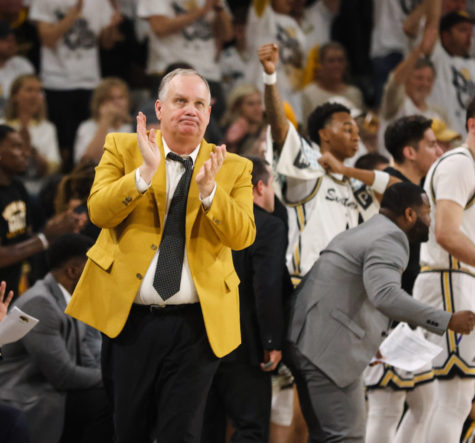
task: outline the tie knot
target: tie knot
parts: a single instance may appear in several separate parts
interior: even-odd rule
[[[185,168],[188,169],[193,166],[193,161],[191,157],[183,158],[180,156],[170,151],[166,157],[174,161],[178,161],[178,162],[182,163]]]

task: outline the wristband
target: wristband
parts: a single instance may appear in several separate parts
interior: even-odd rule
[[[48,249],[49,245],[49,243],[46,237],[43,233],[37,233],[37,236],[41,242],[44,250]]]
[[[263,83],[266,85],[273,85],[277,83],[277,79],[276,72],[272,73],[273,74],[268,74],[264,72],[263,73]]]
[[[390,175],[384,171],[374,170],[374,175],[375,175],[373,183],[371,187],[374,191],[378,193],[383,194],[389,181],[390,177]]]

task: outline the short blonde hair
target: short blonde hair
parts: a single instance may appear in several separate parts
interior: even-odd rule
[[[130,94],[129,89],[126,83],[120,78],[111,76],[104,78],[94,90],[92,96],[90,106],[91,111],[91,115],[94,120],[99,120],[99,110],[102,104],[109,99],[111,89],[117,87],[122,89],[126,95],[130,107]]]
[[[224,115],[222,119],[222,125],[226,126],[230,124],[237,119],[240,115],[240,109],[245,97],[257,93],[262,96],[261,92],[255,85],[249,84],[241,84],[232,89],[228,97],[226,110]]]

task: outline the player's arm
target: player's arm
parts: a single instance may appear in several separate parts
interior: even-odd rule
[[[461,226],[464,208],[454,201],[450,200],[438,200],[435,213],[435,232],[436,240],[439,244],[443,248],[457,259],[471,266],[475,266],[475,243],[466,235],[461,231]]]
[[[337,159],[329,152],[325,152],[318,160],[324,169],[330,172],[344,175],[344,176],[358,180],[370,187],[375,191],[379,193],[383,193],[385,189],[395,183],[399,182],[400,180],[383,171],[367,170],[347,166],[342,162]]]
[[[289,123],[286,117],[285,112],[284,105],[277,86],[276,81],[272,84],[265,84],[264,97],[267,118],[271,128],[271,133],[273,141],[279,150],[282,148],[289,129]],[[273,43],[269,43],[261,46],[258,50],[258,57],[266,75],[270,76],[275,75],[279,54],[279,48],[277,44]]]

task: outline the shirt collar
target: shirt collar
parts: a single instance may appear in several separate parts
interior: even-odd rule
[[[190,157],[192,160],[194,165],[200,149],[201,143],[196,146],[196,147],[189,155],[183,156],[181,157]],[[164,149],[164,154],[166,159],[169,152],[173,152],[169,147],[166,142],[166,141],[162,135],[162,141]]]
[[[58,285],[62,293],[66,303],[66,305],[68,305],[72,297],[70,293],[64,288],[64,286],[59,283],[58,284]]]

